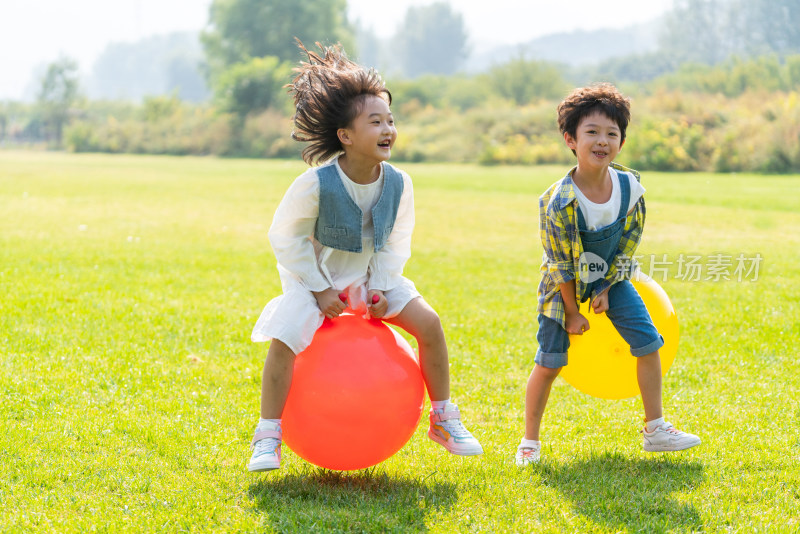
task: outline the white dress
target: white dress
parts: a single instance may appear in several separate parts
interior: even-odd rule
[[[321,291],[330,288],[347,292],[349,306],[353,312],[367,314],[366,298],[368,289],[383,290],[388,302],[388,308],[384,318],[395,317],[413,299],[420,296],[413,283],[402,275],[404,266],[410,255],[410,246],[414,223],[413,187],[409,176],[401,171],[404,185],[394,226],[384,246],[378,252],[374,252],[374,235],[371,211],[379,198],[383,184],[383,167],[377,181],[367,185],[358,184],[349,179],[339,166],[338,158],[326,165],[334,165],[347,191],[362,211],[362,253],[346,252],[321,245],[313,236],[315,224],[318,217],[319,185],[316,168],[310,168],[293,182],[278,207],[269,231],[269,239],[276,256],[283,294],[271,300],[263,310],[252,331],[251,340],[258,342],[279,339],[296,354],[307,348],[324,319],[312,291]]]

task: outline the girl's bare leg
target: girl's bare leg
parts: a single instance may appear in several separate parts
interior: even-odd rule
[[[448,353],[444,332],[438,314],[419,296],[408,303],[398,316],[386,321],[398,326],[413,336],[417,341],[419,349],[419,355],[421,371],[431,400],[444,400],[450,398],[449,364]]]
[[[287,345],[276,339],[272,339],[264,366],[262,376],[261,403],[260,416],[264,419],[280,419],[285,405],[292,379],[295,355]]]

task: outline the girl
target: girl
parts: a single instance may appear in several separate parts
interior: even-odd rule
[[[261,416],[252,442],[253,451],[248,470],[263,471],[280,468],[281,417],[291,382],[295,356],[306,348],[325,318],[335,318],[347,308],[395,324],[413,335],[418,343],[421,369],[431,402],[429,437],[455,455],[482,455],[482,445],[463,427],[457,406],[450,402],[448,351],[439,316],[422,298],[411,281],[402,276],[403,268],[410,255],[410,244],[414,221],[413,192],[410,177],[387,163],[397,134],[390,109],[391,96],[379,75],[348,60],[340,46],[320,47],[322,54],[310,52],[298,44],[309,59],[294,70],[298,74],[288,86],[296,104],[294,140],[309,143],[303,151],[303,159],[311,165],[322,164],[305,172],[293,182],[277,209],[268,235],[277,259],[283,294],[267,303],[252,332],[253,341],[271,341],[262,375]]]

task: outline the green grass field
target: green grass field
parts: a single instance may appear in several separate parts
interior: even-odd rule
[[[521,471],[511,461],[523,428],[523,394],[535,351],[535,307],[541,249],[538,242],[537,196],[564,172],[565,168],[402,165],[414,177],[417,219],[413,251],[406,273],[443,318],[451,353],[453,399],[487,452],[480,458],[451,457],[425,437],[426,422],[398,454],[374,468],[349,474],[319,470],[284,448],[284,470],[267,474],[248,474],[249,443],[258,412],[261,367],[267,346],[249,342],[249,332],[263,305],[281,290],[267,236],[273,210],[293,178],[305,168],[298,162],[0,152],[0,532],[455,532],[800,531],[800,352],[800,176],[778,176],[643,173],[649,217],[640,253],[674,261],[662,286],[669,293],[681,323],[680,351],[663,384],[665,411],[670,422],[703,438],[701,447],[670,455],[647,455],[641,448],[639,398],[612,402],[587,396],[558,378],[543,424],[543,464]],[[718,253],[733,258],[727,280],[681,280],[676,260],[698,255],[705,265]],[[736,257],[762,257],[758,273],[736,279]]]

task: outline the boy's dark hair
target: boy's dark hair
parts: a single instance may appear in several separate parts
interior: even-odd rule
[[[582,88],[576,89],[561,102],[558,107],[558,125],[562,134],[569,133],[571,137],[575,138],[578,125],[581,119],[596,112],[600,112],[616,123],[620,129],[621,143],[625,140],[627,127],[630,120],[630,100],[623,96],[614,85],[607,83],[601,83]]]
[[[363,108],[367,96],[378,96],[391,104],[391,94],[378,73],[373,68],[367,69],[348,59],[341,45],[326,47],[317,42],[322,54],[308,51],[298,38],[298,45],[308,58],[308,62],[302,62],[294,70],[297,74],[291,83],[286,85],[293,96],[295,107],[293,139],[310,144],[302,150],[302,158],[311,165],[324,161],[343,151],[337,132],[341,128],[348,127]]]

